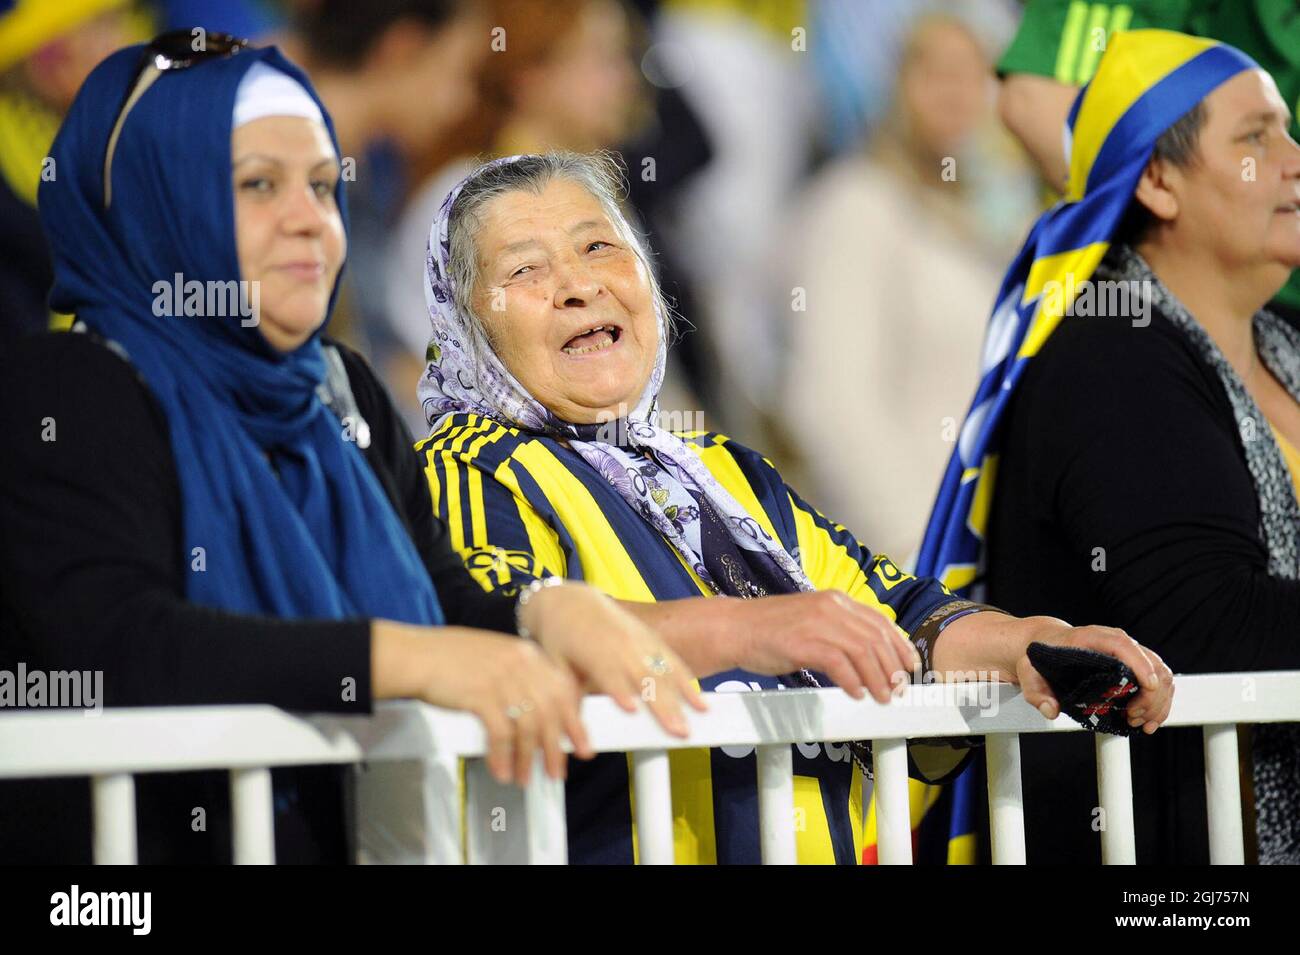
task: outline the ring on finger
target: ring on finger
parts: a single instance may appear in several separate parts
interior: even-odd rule
[[[517,720],[528,713],[532,712],[534,705],[531,701],[525,698],[516,703],[506,707],[505,714],[510,720]]]
[[[671,671],[671,666],[662,654],[654,653],[656,654],[649,654],[642,660],[646,668],[652,675],[661,677],[668,675]]]

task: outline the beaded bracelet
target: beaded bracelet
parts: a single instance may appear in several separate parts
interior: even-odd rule
[[[530,600],[542,589],[561,585],[565,583],[565,578],[554,576],[550,576],[532,580],[520,590],[515,606],[515,624],[517,634],[525,640],[534,640],[533,635],[523,623],[523,611]]]

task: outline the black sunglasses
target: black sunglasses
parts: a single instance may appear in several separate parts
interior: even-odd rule
[[[104,208],[108,208],[111,201],[111,167],[116,145],[128,113],[148,88],[164,73],[184,69],[204,61],[232,56],[250,45],[248,40],[222,33],[205,31],[197,28],[175,30],[156,36],[146,47],[141,64],[119,111],[107,143],[104,164]]]

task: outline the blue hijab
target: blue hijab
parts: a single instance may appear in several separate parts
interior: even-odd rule
[[[55,176],[40,185],[39,208],[56,262],[51,307],[75,315],[94,331],[122,347],[165,413],[180,484],[187,597],[198,604],[239,612],[293,618],[385,618],[420,624],[440,625],[444,619],[428,573],[374,473],[316,392],[327,371],[318,329],[307,343],[285,355],[272,348],[256,327],[242,327],[240,318],[156,316],[154,283],[239,281],[231,165],[232,112],[237,89],[246,71],[258,60],[285,72],[317,98],[305,76],[274,49],[252,49],[162,75],[135,104],[123,125],[112,162],[112,208],[103,209],[103,168],[107,139],[144,53],[139,45],[116,52],[94,70],[83,86],[51,149]],[[342,182],[335,195],[346,226]],[[336,154],[338,141],[321,104]]]

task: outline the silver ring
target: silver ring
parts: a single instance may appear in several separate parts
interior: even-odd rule
[[[662,654],[650,654],[645,657],[643,661],[648,671],[654,675],[660,677],[668,675],[671,671],[670,665]]]
[[[517,720],[528,713],[532,712],[534,708],[534,704],[529,700],[523,698],[519,703],[511,705],[506,708],[505,715],[512,720]]]

